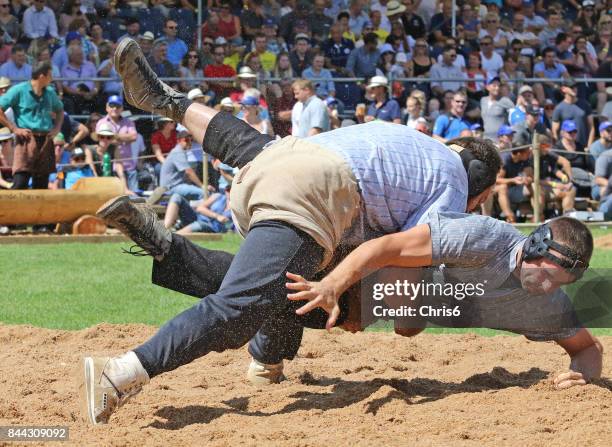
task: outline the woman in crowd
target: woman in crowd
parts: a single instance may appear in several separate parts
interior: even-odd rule
[[[199,55],[196,49],[191,49],[184,56],[179,69],[179,74],[181,78],[195,78],[202,77],[203,73]],[[185,80],[180,82],[180,87],[182,91],[187,92],[194,88],[199,87],[201,81],[193,80],[189,81]]]
[[[487,73],[482,69],[481,62],[481,57],[479,52],[471,52],[468,57],[468,65],[466,71],[467,78],[469,80],[466,85],[469,98],[476,101],[479,101],[481,97],[486,94],[485,85]]]
[[[577,19],[575,23],[579,26],[586,37],[590,40],[594,40],[596,35],[597,21],[594,6],[588,5],[585,6],[579,11]]]
[[[169,153],[177,144],[176,127],[176,123],[168,118],[160,118],[158,121],[158,130],[151,135],[151,145],[153,153],[159,163],[155,165],[156,173],[161,169],[161,165],[165,160],[165,154]]]
[[[278,54],[276,59],[275,66],[272,73],[272,77],[279,78],[282,80],[287,79],[292,79],[294,75],[289,56],[288,52],[282,52]],[[282,87],[279,82],[274,82],[268,86],[268,94],[270,98],[280,98],[283,96]]]
[[[413,58],[406,63],[405,68],[406,76],[411,77],[428,78],[429,76],[430,70],[435,61],[430,55],[429,46],[425,39],[417,39],[415,43],[412,57]],[[415,86],[418,89],[425,92],[429,92],[430,88],[429,83],[419,83]]]
[[[231,12],[230,1],[225,0],[220,2],[218,16],[219,16],[218,29],[221,36],[222,36],[227,40],[239,45],[242,44],[241,32],[242,34],[240,18]]]
[[[266,134],[274,137],[273,129],[270,121],[261,117],[259,102],[258,98],[251,96],[247,96],[245,95],[240,102],[242,111],[242,115],[241,119],[262,134]]]
[[[2,0],[0,3],[0,25],[4,30],[11,38],[14,42],[18,41],[21,35],[21,25],[16,17],[12,15],[9,7],[10,3],[6,0]]]
[[[380,52],[381,53],[376,69],[376,75],[380,76],[384,76],[390,79],[401,77],[405,74],[403,68],[399,67],[395,64],[395,59],[396,53],[390,44],[386,43],[381,47]]]
[[[63,37],[68,31],[69,25],[77,18],[83,18],[88,26],[89,22],[80,9],[81,7],[81,0],[66,0],[59,16],[58,25],[59,31],[59,35]]]
[[[412,95],[407,98],[406,103],[406,125],[414,129],[417,124],[417,120],[422,117],[423,111],[423,104],[418,96],[412,96]]]

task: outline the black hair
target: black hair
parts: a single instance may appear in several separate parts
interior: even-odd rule
[[[48,61],[42,61],[44,62],[40,62],[36,63],[32,69],[32,79],[34,80],[38,79],[41,75],[47,75],[52,69],[51,63]]]
[[[376,43],[377,45],[378,41],[378,38],[376,34],[371,32],[366,34],[365,34],[364,38],[363,36],[364,45]]]
[[[489,187],[495,184],[501,165],[501,159],[495,145],[491,140],[472,137],[461,137],[450,140],[445,144],[450,145],[456,145],[460,146],[466,150],[472,155],[474,159],[481,162],[479,169],[473,171],[472,166],[473,161],[469,163],[469,170],[466,166],[466,171],[468,171],[468,178],[471,188],[469,195],[470,198],[474,197],[486,190]],[[473,175],[477,170],[478,178]]]

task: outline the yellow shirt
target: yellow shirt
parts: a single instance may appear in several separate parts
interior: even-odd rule
[[[276,59],[276,55],[273,53],[269,51],[265,51],[264,53],[259,54],[260,61],[262,66],[265,71],[269,72],[273,71],[275,65]]]
[[[342,37],[352,41],[355,42],[356,42],[356,37],[354,33],[350,31],[345,31],[347,32],[344,32]]]
[[[225,58],[224,59],[224,64],[231,66],[236,72],[238,64],[241,60],[240,54],[237,52]]]
[[[377,35],[379,43],[380,44],[384,44],[386,40],[390,33],[382,29],[378,29],[373,31],[373,33]]]

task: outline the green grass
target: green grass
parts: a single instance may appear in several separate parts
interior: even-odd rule
[[[72,243],[51,245],[0,245],[0,322],[11,324],[28,324],[41,327],[60,329],[81,329],[101,322],[118,323],[139,323],[159,325],[197,301],[196,299],[163,289],[151,284],[151,259],[147,257],[139,258],[120,253],[122,247],[127,248],[127,243],[80,244]],[[220,241],[201,243],[208,248],[236,252],[240,243],[240,238],[234,235],[227,235]],[[612,268],[612,250],[596,250],[592,262],[594,268]],[[457,329],[433,328],[427,332],[439,333],[476,332],[483,335],[495,335],[503,332],[486,329]],[[612,335],[612,329],[596,329],[595,333]],[[390,330],[389,325],[379,324],[372,330]],[[595,230],[596,236],[604,235],[604,230]]]

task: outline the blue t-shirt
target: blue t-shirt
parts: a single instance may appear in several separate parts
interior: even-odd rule
[[[387,99],[380,108],[376,108],[376,103],[371,103],[368,108],[367,113],[368,116],[373,116],[375,119],[384,121],[391,122],[396,119],[401,119],[401,110],[399,104],[393,99]]]
[[[546,78],[553,79],[562,78],[563,74],[567,72],[567,70],[564,65],[559,63],[555,62],[553,67],[546,67],[543,61],[535,64],[533,71],[535,75],[539,72],[543,72]]]
[[[463,118],[461,118],[447,114],[439,115],[434,124],[433,134],[446,139],[451,139],[459,137],[462,131],[470,128],[470,124]]]

